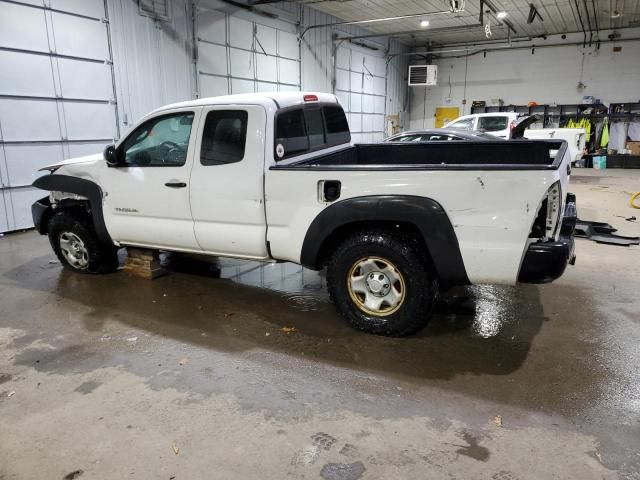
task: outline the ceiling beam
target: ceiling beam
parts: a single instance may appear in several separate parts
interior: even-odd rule
[[[408,19],[413,18],[434,16],[453,13],[449,10],[443,10],[445,11],[427,12],[416,14],[403,15],[391,17],[387,17],[372,19],[352,21],[345,21],[323,24],[312,25],[305,28],[299,37],[302,39],[309,30],[321,28],[354,25],[366,25],[378,23]],[[384,37],[384,34],[379,35]]]

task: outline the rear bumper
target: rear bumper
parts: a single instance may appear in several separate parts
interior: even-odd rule
[[[560,234],[558,241],[540,242],[530,245],[525,255],[518,277],[518,282],[539,284],[552,282],[563,274],[567,265],[575,263],[574,242],[574,232],[577,219],[577,212],[575,195],[568,193]]]

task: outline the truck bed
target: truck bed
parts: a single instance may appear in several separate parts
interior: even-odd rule
[[[556,170],[561,164],[568,144],[562,140],[513,140],[515,141],[475,142],[471,141],[449,142],[395,143],[367,144],[357,144],[338,151],[297,162],[271,167],[275,169],[354,170],[407,169],[430,170]]]

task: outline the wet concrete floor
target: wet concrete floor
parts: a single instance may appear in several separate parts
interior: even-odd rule
[[[578,263],[553,285],[507,287],[485,286],[456,289],[441,298],[431,324],[420,334],[399,340],[354,332],[339,320],[327,298],[323,275],[292,264],[266,264],[224,259],[214,262],[173,255],[165,259],[172,273],[153,281],[131,278],[122,272],[103,276],[78,275],[62,270],[44,237],[28,232],[0,237],[0,479],[85,478],[245,479],[322,478],[326,479],[449,478],[506,479],[545,478],[640,478],[640,249],[577,241]],[[638,226],[615,216],[634,213],[625,205],[625,192],[638,185],[640,175],[620,177],[610,173],[586,172],[574,181],[582,218],[610,221],[628,235],[639,235]]]

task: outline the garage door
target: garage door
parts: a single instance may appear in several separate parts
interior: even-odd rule
[[[43,196],[43,192],[31,187],[31,183],[43,172],[36,172],[41,166],[73,157],[98,152],[118,137],[113,89],[113,80],[104,0],[55,0],[43,1],[20,2],[0,0],[0,232],[32,227],[30,207],[34,200]]]
[[[280,29],[217,12],[203,12],[198,15],[198,64],[200,97],[205,97],[230,94],[270,91],[299,91],[300,86],[297,36],[291,31],[287,31],[288,25],[283,23]]]
[[[381,141],[385,135],[386,69],[386,58],[382,55],[377,55],[368,50],[352,45],[342,43],[337,51],[336,60],[336,93],[343,107],[348,113],[349,122],[353,141],[365,143]]]

